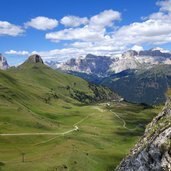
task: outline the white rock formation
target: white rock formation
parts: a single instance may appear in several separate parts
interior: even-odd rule
[[[0,69],[4,70],[8,68],[9,68],[9,66],[5,57],[1,55],[3,54],[0,54],[0,55]]]

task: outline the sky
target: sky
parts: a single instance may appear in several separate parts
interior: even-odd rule
[[[97,55],[115,56],[129,49],[139,50],[148,49],[155,47],[160,47],[171,51],[171,0],[0,0],[0,52],[7,58],[9,65],[17,65],[21,63],[30,55],[34,53],[41,55],[44,60],[51,60],[64,61],[70,58],[75,57],[83,56],[89,53]]]

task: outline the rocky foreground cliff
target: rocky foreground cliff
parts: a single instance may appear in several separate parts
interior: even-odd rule
[[[115,170],[116,171],[171,171],[171,98],[169,98],[166,103],[165,106],[160,114],[156,117],[153,120],[147,127],[144,135],[135,146],[131,151],[130,153],[121,163]]]

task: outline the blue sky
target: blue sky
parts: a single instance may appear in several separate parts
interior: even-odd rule
[[[17,64],[22,62],[32,53],[38,53],[46,60],[57,60],[62,61],[72,57],[76,57],[90,53],[101,55],[115,55],[121,53],[126,50],[131,48],[139,50],[146,49],[158,46],[171,50],[170,41],[171,43],[171,1],[169,0],[158,1],[154,0],[74,0],[1,0],[0,21],[0,51],[8,60],[11,65]]]

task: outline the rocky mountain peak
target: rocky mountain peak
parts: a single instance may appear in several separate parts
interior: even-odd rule
[[[130,50],[126,51],[126,52],[122,54],[122,57],[131,57],[139,55],[138,54],[138,52],[134,50]]]
[[[101,77],[105,77],[112,73],[112,72],[117,73],[130,69],[149,68],[155,65],[162,64],[170,64],[171,62],[171,52],[168,51],[158,47],[152,49],[146,50],[137,51],[133,50],[128,50],[118,57],[112,56],[114,57],[104,56],[98,56],[91,54],[87,54],[85,57],[73,58],[69,60],[58,65],[49,65],[50,67],[55,68],[62,70],[66,72],[78,72],[82,73],[89,74],[97,75]]]
[[[36,63],[40,63],[44,64],[43,60],[42,60],[41,56],[38,55],[38,54],[34,54],[30,56],[29,56],[28,60],[26,62]]]
[[[156,57],[171,58],[171,53],[168,51],[164,49],[160,48],[156,47],[158,48],[153,48],[149,50],[140,51],[139,54],[139,56],[147,56]]]
[[[9,66],[5,57],[1,55],[3,54],[0,53],[0,69],[4,70],[8,68],[9,68]]]
[[[72,58],[66,62],[66,64],[72,66],[76,65],[76,59],[74,58]]]
[[[60,65],[59,69],[70,72],[70,71],[75,72],[87,73],[89,74],[93,73],[99,75],[97,76],[105,75],[108,70],[110,65],[113,61],[114,60],[109,57],[103,56],[98,56],[90,54],[89,54],[84,57],[77,58],[73,58],[66,62]]]
[[[162,53],[171,53],[171,52],[162,48],[158,47],[150,49],[152,51],[160,51]]]
[[[87,58],[91,58],[95,56],[96,55],[91,54],[87,54],[86,57]]]
[[[92,54],[88,54],[84,57],[87,59],[93,59],[99,57],[97,56]]]

